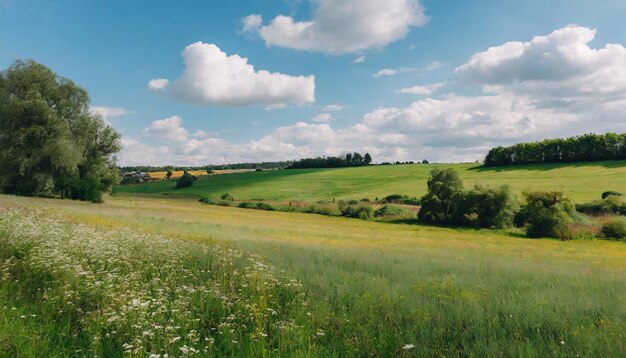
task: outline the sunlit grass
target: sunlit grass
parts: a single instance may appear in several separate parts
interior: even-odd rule
[[[307,200],[358,199],[367,198],[371,200],[393,194],[401,194],[419,197],[426,193],[426,182],[432,169],[436,167],[453,167],[458,171],[466,186],[471,188],[474,184],[493,185],[509,184],[518,195],[524,190],[561,190],[577,202],[581,203],[600,198],[602,191],[613,190],[626,193],[626,183],[623,179],[626,174],[626,161],[606,161],[598,162],[534,165],[496,168],[482,168],[475,164],[429,164],[376,166],[353,168],[324,169],[279,170],[199,177],[192,188],[175,189],[175,182],[160,182],[137,185],[116,187],[117,191],[149,194],[166,193],[180,195],[203,196],[217,198],[224,193],[230,193],[238,200],[252,200],[256,199],[285,201],[294,200]]]
[[[158,200],[124,195],[110,198],[103,205],[0,196],[0,206],[21,206],[45,208],[71,222],[102,230],[118,230],[126,228],[149,234],[172,238],[185,245],[204,245],[216,242],[245,253],[260,255],[280,273],[301,283],[309,305],[305,311],[291,311],[292,319],[307,323],[302,337],[310,338],[308,354],[316,356],[374,355],[379,356],[412,354],[419,356],[623,356],[626,348],[624,333],[626,325],[626,245],[621,242],[537,240],[518,238],[515,233],[480,230],[466,230],[382,223],[305,214],[270,212],[200,205],[192,199],[162,197]],[[297,347],[307,340],[294,338]]]

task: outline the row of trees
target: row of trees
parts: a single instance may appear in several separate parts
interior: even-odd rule
[[[371,165],[372,159],[371,155],[367,152],[364,156],[357,152],[353,153],[349,153],[344,157],[328,157],[306,158],[294,162],[287,168],[290,169],[317,168],[327,168],[350,167]]]
[[[485,166],[501,166],[519,164],[530,164],[564,162],[589,161],[622,159],[626,159],[626,134],[607,133],[602,135],[596,134],[588,134],[562,139],[552,139],[530,143],[521,143],[506,147],[499,146],[490,150],[484,161]]]
[[[527,226],[527,235],[531,237],[564,237],[568,235],[567,225],[572,222],[575,211],[575,205],[560,192],[525,192],[525,205],[520,207],[508,186],[502,186],[493,188],[477,185],[471,190],[465,190],[462,181],[455,170],[451,169],[442,170],[436,169],[431,172],[431,176],[427,182],[428,192],[421,200],[422,206],[418,214],[418,220],[430,224],[479,227],[488,228],[508,228],[514,225],[521,226]]]
[[[97,201],[101,201],[101,193],[111,188],[119,177],[114,155],[121,149],[120,135],[100,117],[91,113],[89,109],[89,97],[86,91],[68,79],[59,76],[44,65],[29,60],[15,62],[5,73],[0,75],[0,190],[5,193],[28,196],[59,197]]]
[[[150,172],[173,171],[188,171],[211,170],[221,170],[244,169],[276,169],[285,168],[291,165],[292,161],[273,161],[275,162],[237,163],[218,165],[190,166],[128,166],[122,167],[119,169],[123,172]]]

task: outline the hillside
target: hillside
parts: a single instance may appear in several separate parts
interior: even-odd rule
[[[179,197],[144,198],[128,195],[109,197],[104,204],[15,197],[0,195],[0,208],[23,207],[17,214],[0,213],[0,243],[29,243],[29,251],[17,251],[10,267],[17,283],[0,282],[0,306],[15,307],[0,324],[0,342],[14,342],[16,351],[26,356],[82,349],[88,356],[103,352],[122,356],[122,343],[163,346],[163,352],[176,356],[180,349],[200,348],[208,355],[229,355],[233,351],[252,356],[271,351],[275,356],[402,356],[402,347],[411,346],[413,356],[624,356],[626,246],[619,242],[582,240],[566,242],[544,239],[526,240],[507,232],[390,224],[304,214],[271,212],[199,205],[191,198]],[[155,316],[137,308],[135,301],[166,300],[173,303]],[[38,287],[45,284],[47,297],[71,297],[80,307],[59,299],[57,304],[67,311],[56,324],[57,303],[38,298]],[[48,261],[61,257],[68,270],[48,272]],[[104,285],[91,294],[90,289],[103,275],[106,283],[124,279],[125,285]],[[69,323],[68,316],[79,318],[85,333]],[[52,286],[39,277],[54,277],[64,284]],[[19,287],[28,299],[14,300],[12,293]],[[283,333],[290,322],[297,322],[298,331]],[[174,332],[155,330],[164,323],[173,326]],[[0,245],[4,259],[14,252]],[[260,332],[249,328],[256,327],[269,337],[259,341]],[[225,339],[207,329],[216,326]],[[19,270],[34,264],[40,271]],[[103,334],[115,330],[120,338]],[[102,345],[90,337],[102,337]],[[205,337],[213,342],[205,348]],[[210,258],[211,270],[204,270]]]
[[[601,191],[614,190],[626,193],[626,161],[603,161],[597,162],[565,163],[486,168],[471,164],[427,164],[376,166],[354,168],[279,170],[199,177],[193,188],[175,189],[175,182],[167,181],[128,186],[118,186],[114,189],[118,192],[150,194],[171,194],[189,196],[199,196],[216,197],[224,193],[231,193],[236,199],[247,200],[255,199],[274,200],[318,200],[374,198],[396,193],[414,196],[422,196],[426,190],[426,182],[432,169],[438,167],[451,167],[457,169],[467,188],[475,184],[492,185],[508,184],[518,193],[527,189],[562,190],[577,202],[584,202],[599,198]]]

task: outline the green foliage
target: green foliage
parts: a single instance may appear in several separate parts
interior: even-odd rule
[[[410,197],[406,195],[394,194],[385,197],[380,201],[383,203],[404,204],[405,205],[421,205],[421,200],[415,197]]]
[[[166,174],[167,179],[169,180],[173,174],[174,173],[170,170],[168,170]]]
[[[626,214],[626,203],[623,198],[624,197],[613,195],[609,195],[600,200],[595,200],[591,202],[582,204],[576,204],[576,210],[583,213],[590,215],[599,215]]]
[[[275,211],[276,209],[271,205],[267,203],[261,202],[242,202],[237,206],[240,208],[252,209],[256,209],[270,211]]]
[[[221,201],[222,200],[226,200],[233,201],[234,199],[234,198],[231,194],[227,193],[225,193],[220,196]]]
[[[205,197],[201,197],[197,200],[201,203],[204,204],[213,204],[213,200],[209,199],[211,198]]]
[[[592,161],[622,159],[626,158],[626,134],[607,133],[603,135],[590,134],[562,139],[550,139],[539,142],[527,143],[521,143],[508,147],[497,147],[490,150],[484,161],[485,166],[499,166],[519,164],[530,164],[564,162]]]
[[[465,208],[462,210],[470,215],[476,214],[475,222],[477,226],[485,228],[507,228],[513,226],[515,216],[519,207],[510,187],[504,186],[493,188],[477,185],[474,189],[468,192],[464,196],[464,202]]]
[[[520,217],[524,217],[522,222],[528,224],[527,233],[528,237],[548,237],[561,238],[569,236],[567,225],[573,221],[572,214],[574,211],[574,205],[562,192],[552,191],[547,192],[536,191],[525,193],[526,205],[522,208]],[[518,223],[522,220],[517,219]]]
[[[603,236],[609,239],[613,239],[622,240],[626,239],[626,219],[622,217],[616,217],[603,224],[600,231]]]
[[[366,166],[372,162],[372,157],[367,152],[364,156],[356,152],[346,154],[345,158],[339,157],[328,157],[306,158],[301,159],[292,163],[287,169],[319,168],[334,168],[343,167]]]
[[[446,225],[459,225],[466,222],[465,213],[463,210],[463,183],[458,174],[454,169],[435,169],[431,171],[431,176],[427,182],[428,192],[421,200],[422,206],[418,214],[418,219],[426,223]]]
[[[190,187],[194,185],[194,181],[195,181],[194,177],[189,173],[185,171],[182,176],[178,179],[176,183],[176,189]]]
[[[409,210],[401,206],[395,205],[384,205],[376,210],[374,214],[375,217],[408,217],[410,214]]]
[[[100,117],[89,112],[89,98],[85,90],[77,86],[70,80],[59,76],[45,66],[30,60],[15,62],[4,75],[0,75],[0,189],[6,193],[29,196],[62,197],[86,200],[99,200],[93,192],[109,190],[117,181],[119,175],[113,155],[121,149],[120,135]]]
[[[609,196],[623,196],[623,194],[619,192],[613,191],[606,191],[601,194],[602,199],[606,199]]]
[[[367,204],[357,204],[355,205],[344,205],[340,206],[340,211],[342,216],[354,218],[358,218],[364,220],[370,220],[374,214],[374,210],[371,205]]]

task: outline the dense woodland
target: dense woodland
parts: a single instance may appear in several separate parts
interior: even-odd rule
[[[294,162],[286,169],[322,168],[328,168],[351,167],[363,166],[370,165],[372,161],[371,155],[367,152],[364,156],[357,152],[353,153],[349,153],[344,157],[328,157],[306,158]]]
[[[538,142],[516,144],[508,147],[499,146],[490,150],[484,161],[485,166],[496,166],[566,162],[591,161],[626,159],[626,134],[606,133],[608,134],[588,134],[562,139],[550,139]]]

